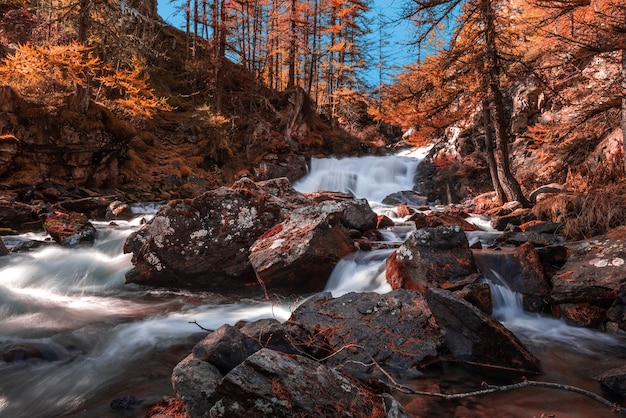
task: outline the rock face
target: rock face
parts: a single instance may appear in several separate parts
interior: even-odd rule
[[[86,115],[79,114],[64,108],[56,114],[50,113],[44,105],[35,105],[22,100],[8,87],[0,87],[0,132],[13,132],[13,137],[3,137],[0,141],[0,148],[7,151],[2,155],[7,165],[3,164],[1,170],[12,165],[17,157],[28,163],[29,173],[35,173],[39,177],[30,179],[36,183],[46,180],[62,184],[87,185],[98,188],[117,187],[122,181],[119,171],[125,150],[136,132],[129,124],[116,118],[111,112],[92,102]],[[89,119],[89,125],[85,124],[85,119]]]
[[[409,373],[414,373],[437,361],[438,354],[443,342],[442,335],[432,317],[426,301],[421,294],[417,292],[400,289],[383,295],[375,293],[349,293],[333,300],[329,293],[319,294],[306,301],[294,311],[286,326],[293,330],[304,330],[315,343],[301,348],[316,356],[334,354],[328,361],[336,365],[346,363],[345,368],[355,373],[365,373],[370,367],[352,363],[345,360],[353,360],[362,364],[371,364],[373,359],[389,372],[401,372],[405,376]]]
[[[280,290],[316,291],[321,290],[337,262],[354,249],[352,231],[362,232],[375,227],[377,218],[365,200],[345,199],[334,200],[332,195],[319,199],[317,203],[295,190],[285,177],[256,183],[244,178],[230,188],[224,187],[207,192],[195,199],[171,201],[145,226],[127,239],[124,251],[133,253],[134,268],[127,274],[127,281],[153,285],[200,288],[210,286],[262,283],[267,289]]]
[[[445,339],[445,344],[454,360],[483,367],[535,374],[540,373],[539,361],[530,353],[516,337],[501,324],[466,301],[443,289],[431,288],[425,293],[428,304],[438,325],[440,326]]]
[[[557,313],[562,312],[569,322],[583,326],[592,324],[596,325],[611,322],[621,329],[626,329],[624,318],[618,313],[620,301],[619,295],[626,282],[626,242],[619,240],[596,239],[579,242],[568,245],[569,259],[551,278],[552,289],[551,296]],[[611,307],[610,318],[606,315]]]
[[[423,228],[416,231],[388,258],[386,272],[388,281],[394,289],[402,288],[419,290],[423,292],[430,287],[440,287],[453,290],[475,281],[477,271],[467,238],[461,228],[457,225],[451,225],[432,228]]]
[[[64,246],[72,247],[81,244],[92,244],[95,240],[97,233],[95,228],[84,214],[71,212],[54,211],[44,215],[43,225],[46,230],[56,242]]]

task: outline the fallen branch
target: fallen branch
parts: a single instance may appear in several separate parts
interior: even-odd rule
[[[201,330],[209,332],[213,332],[216,331],[212,329],[208,329],[202,326],[195,320],[193,321],[189,321],[189,323],[194,324],[200,328]]]
[[[626,409],[617,404],[610,401],[600,396],[593,392],[589,391],[573,386],[549,382],[533,381],[525,379],[521,382],[514,384],[500,386],[488,385],[483,382],[485,389],[470,392],[450,394],[431,392],[419,391],[394,383],[391,387],[403,393],[414,395],[428,396],[441,398],[447,400],[452,400],[484,395],[499,392],[504,392],[529,387],[537,387],[562,390],[577,393],[588,397],[612,409],[612,412],[625,413]]]

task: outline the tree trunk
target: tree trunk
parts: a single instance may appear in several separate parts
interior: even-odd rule
[[[511,171],[509,157],[509,134],[506,119],[506,114],[503,95],[500,84],[500,66],[496,46],[496,31],[491,0],[481,0],[481,18],[484,24],[485,38],[485,57],[487,66],[485,76],[490,98],[493,105],[492,121],[495,135],[496,149],[496,158],[498,178],[506,195],[507,200],[518,201],[527,208],[530,204],[522,192],[521,188]]]
[[[496,193],[496,199],[498,204],[501,205],[506,201],[506,195],[499,179],[493,143],[493,127],[491,121],[491,112],[489,108],[489,102],[486,98],[487,89],[485,87],[482,92],[486,94],[482,104],[483,121],[485,134],[485,141],[486,155],[490,173],[490,175],[494,189]]]
[[[622,49],[621,53],[622,55],[621,81],[622,91],[621,114],[621,129],[623,137],[623,143],[625,171],[626,171],[626,49]]]

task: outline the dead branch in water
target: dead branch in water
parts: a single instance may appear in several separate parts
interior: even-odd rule
[[[550,382],[532,381],[524,378],[522,382],[508,385],[499,386],[489,385],[483,382],[484,389],[470,392],[450,394],[432,392],[418,391],[396,383],[392,383],[393,388],[405,394],[435,397],[447,400],[451,400],[460,399],[500,392],[504,392],[529,387],[537,387],[562,390],[577,393],[590,398],[610,408],[612,412],[621,413],[626,412],[626,408],[621,407],[619,404],[612,402],[596,394],[596,393],[572,386]]]

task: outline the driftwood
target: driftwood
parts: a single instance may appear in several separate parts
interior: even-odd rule
[[[425,396],[436,397],[446,400],[452,400],[484,395],[498,392],[502,392],[525,388],[526,387],[537,387],[561,390],[577,393],[590,398],[612,409],[612,412],[621,413],[626,412],[626,408],[621,407],[619,404],[612,402],[596,394],[596,393],[572,386],[550,382],[546,382],[527,380],[524,378],[522,382],[508,385],[499,386],[489,385],[483,382],[484,389],[469,392],[450,394],[431,392],[418,391],[395,383],[392,384],[392,388],[406,394]]]

